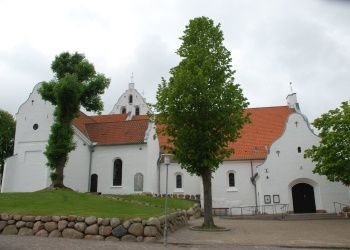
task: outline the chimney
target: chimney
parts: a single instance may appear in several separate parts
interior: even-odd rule
[[[288,107],[295,110],[296,112],[300,112],[300,109],[299,104],[297,100],[296,93],[292,93],[290,94],[286,97],[287,101]]]

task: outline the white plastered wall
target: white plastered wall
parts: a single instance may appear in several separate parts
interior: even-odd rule
[[[134,193],[134,177],[136,173],[141,173],[143,176],[144,188],[144,192],[154,192],[154,190],[148,190],[148,185],[144,184],[148,182],[147,161],[147,144],[134,144],[130,145],[95,146],[92,159],[92,170],[91,174],[98,174],[98,182],[97,191],[106,194],[127,194]],[[113,173],[114,161],[118,158],[122,160],[122,186],[113,186]]]
[[[255,160],[251,161],[246,160],[244,161],[224,161],[223,163],[217,170],[213,175],[212,187],[213,203],[213,208],[228,208],[244,206],[255,206],[255,189],[250,179],[254,175],[256,170],[256,166],[263,162]],[[235,187],[229,187],[229,173],[234,173],[235,177]],[[232,213],[238,213],[238,208],[232,209]]]
[[[270,147],[269,154],[264,164],[258,167],[258,196],[259,204],[265,204],[264,199],[264,195],[270,195],[273,205],[273,195],[279,195],[280,203],[289,204],[289,210],[293,212],[293,202],[291,189],[295,184],[302,183],[310,184],[314,189],[316,210],[325,210],[329,212],[333,212],[333,202],[349,203],[349,193],[348,188],[341,184],[328,181],[325,177],[317,174],[313,174],[314,165],[310,159],[304,159],[304,150],[319,143],[319,139],[310,129],[305,117],[301,114],[297,113],[293,113],[289,117],[284,131],[281,137],[274,142]],[[302,152],[297,151],[299,146]]]
[[[180,165],[176,162],[172,162],[168,168],[168,194],[189,195],[198,195],[200,194],[202,182],[200,177],[194,175],[190,175],[185,169],[181,169]],[[166,166],[163,162],[160,166],[160,190],[161,194],[166,194]],[[182,175],[182,188],[180,189],[176,188],[176,175]]]
[[[8,159],[6,163],[4,172],[2,192],[27,192],[34,191],[45,188],[51,184],[49,177],[48,169],[46,165],[46,158],[44,154],[53,120],[53,112],[54,108],[50,103],[43,100],[37,91],[41,84],[37,84],[28,98],[20,107],[16,115],[16,128],[14,152],[14,156]]]

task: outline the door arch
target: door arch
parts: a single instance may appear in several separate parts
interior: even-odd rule
[[[92,174],[91,177],[90,188],[90,192],[97,192],[98,179],[98,175],[96,174]]]
[[[314,188],[310,184],[304,183],[300,183],[295,185],[292,187],[292,193],[293,203],[294,213],[315,213],[316,211]]]

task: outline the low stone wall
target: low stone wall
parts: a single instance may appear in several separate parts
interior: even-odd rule
[[[152,242],[161,239],[165,220],[165,216],[144,220],[137,218],[123,221],[117,218],[97,218],[93,216],[88,217],[74,216],[25,216],[2,213],[0,217],[0,233],[4,235],[21,235],[19,236],[33,235],[41,237],[58,237],[82,239],[108,240],[115,241],[125,241]],[[186,225],[189,219],[193,219],[200,216],[200,209],[198,203],[192,208],[172,213],[167,216],[168,226],[168,231],[173,232],[180,227]]]

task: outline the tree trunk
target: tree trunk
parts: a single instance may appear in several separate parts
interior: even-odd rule
[[[66,159],[61,159],[55,170],[55,178],[53,180],[53,187],[58,188],[60,188],[65,187],[63,183],[64,175],[64,169],[66,161]]]
[[[201,175],[203,184],[204,202],[204,221],[202,227],[205,228],[214,228],[216,227],[213,220],[212,209],[212,186],[211,188],[212,181],[212,177],[210,169],[206,168],[205,169]]]

